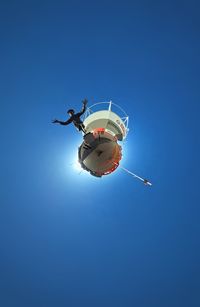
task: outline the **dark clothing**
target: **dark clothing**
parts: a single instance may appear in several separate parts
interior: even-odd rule
[[[71,123],[73,123],[76,128],[80,131],[83,130],[81,131],[85,132],[84,129],[83,121],[80,118],[84,113],[86,109],[86,105],[84,103],[82,110],[78,113],[76,113],[72,115],[71,116],[67,121],[63,122],[64,121],[60,121],[58,122],[62,125],[67,125]]]

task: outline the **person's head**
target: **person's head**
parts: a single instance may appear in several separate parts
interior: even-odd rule
[[[70,109],[66,112],[71,116],[73,116],[75,112],[73,109]]]

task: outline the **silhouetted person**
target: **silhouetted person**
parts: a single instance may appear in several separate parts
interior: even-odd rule
[[[71,123],[73,123],[76,128],[80,131],[84,131],[82,132],[86,133],[85,127],[82,120],[80,118],[84,113],[86,111],[87,99],[85,99],[81,102],[83,103],[83,107],[81,111],[78,113],[74,113],[76,112],[72,109],[70,109],[66,112],[70,115],[70,118],[66,121],[61,121],[56,119],[51,122],[53,123],[57,123],[63,125],[67,125]]]

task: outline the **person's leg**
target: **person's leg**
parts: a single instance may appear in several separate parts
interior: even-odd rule
[[[86,132],[84,124],[80,124],[79,127],[79,131],[82,131],[85,135],[86,133]]]

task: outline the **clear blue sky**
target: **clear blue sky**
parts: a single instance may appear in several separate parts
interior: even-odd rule
[[[198,1],[56,1],[2,1],[0,5],[0,101],[1,109],[0,234],[0,306],[5,307],[127,307],[200,307],[200,251],[199,150],[200,146],[199,129],[200,97],[200,25]],[[110,176],[100,179],[78,174],[71,165],[77,154],[77,147],[81,141],[81,135],[77,133],[73,126],[63,127],[50,124],[52,118],[66,119],[66,109],[72,107],[78,110],[81,106],[81,100],[86,97],[92,102],[111,99],[122,106],[130,116],[130,133],[124,148],[124,158],[122,165],[154,182],[153,188],[146,187],[120,170]]]

